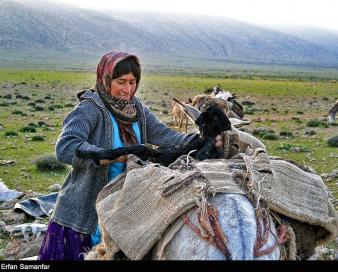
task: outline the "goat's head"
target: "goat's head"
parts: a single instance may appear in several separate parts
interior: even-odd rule
[[[192,100],[192,106],[193,106],[197,109],[201,111],[201,109],[205,103],[209,101],[210,100],[212,100],[212,97],[208,95],[196,95]]]
[[[222,89],[220,84],[217,84],[219,85],[211,88],[206,89],[204,93],[208,94],[212,96],[214,96],[218,94],[219,93],[221,93],[225,91]]]
[[[231,130],[231,123],[224,111],[223,109],[216,104],[211,104],[213,105],[208,106],[195,121],[196,124],[199,128],[202,137],[216,137],[216,136],[221,134],[221,132]]]
[[[205,90],[204,93],[209,95],[213,92],[213,88],[209,88]]]
[[[224,90],[219,86],[221,85],[217,86],[216,86],[211,89],[213,89],[212,93],[215,95],[219,94],[220,93],[224,92]]]

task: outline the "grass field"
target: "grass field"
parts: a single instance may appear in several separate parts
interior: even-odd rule
[[[305,135],[307,121],[314,119],[326,120],[327,111],[333,104],[338,95],[338,84],[333,80],[311,81],[289,80],[284,78],[262,79],[258,77],[250,79],[232,78],[204,78],[193,76],[176,76],[145,74],[142,79],[138,94],[147,106],[163,121],[169,125],[173,125],[170,109],[172,96],[183,100],[203,93],[205,89],[220,84],[224,88],[237,94],[239,101],[250,99],[257,103],[250,107],[245,106],[247,119],[251,120],[251,124],[245,128],[251,133],[257,127],[272,129],[277,135],[283,130],[291,130],[294,135],[291,139],[280,137],[275,141],[261,139],[266,145],[270,154],[293,159],[312,168],[320,174],[329,172],[338,168],[338,149],[328,146],[326,142],[328,138],[338,134],[338,126],[311,128],[317,132],[312,136]],[[51,173],[39,172],[36,168],[34,162],[40,155],[53,154],[55,141],[61,131],[63,119],[77,102],[76,94],[84,88],[92,86],[95,80],[95,75],[87,72],[47,71],[25,70],[21,71],[9,70],[1,70],[0,75],[0,124],[4,125],[4,130],[0,131],[1,144],[0,149],[0,160],[14,160],[16,164],[8,166],[0,166],[0,179],[11,188],[15,188],[19,190],[33,190],[38,192],[45,193],[48,186],[56,182],[62,183],[67,171]],[[19,131],[30,124],[36,125],[36,132],[25,132]],[[43,136],[43,141],[32,141],[33,136]],[[4,135],[15,131],[18,135],[12,138]],[[291,147],[300,147],[301,152],[293,152]],[[330,185],[337,196],[337,190],[333,181]],[[44,124],[39,126],[39,121]]]
[[[326,119],[328,111],[338,97],[338,85],[335,80],[322,78],[316,79],[305,79],[282,77],[250,76],[227,76],[223,78],[217,75],[198,76],[194,75],[184,76],[177,76],[150,73],[143,75],[138,95],[142,100],[157,116],[161,120],[173,127],[173,120],[170,109],[172,98],[185,99],[203,93],[205,89],[220,84],[225,89],[237,94],[239,101],[250,100],[256,103],[252,106],[245,106],[246,118],[252,122],[244,128],[251,133],[259,127],[272,130],[278,136],[278,140],[269,140],[260,138],[266,146],[269,154],[295,160],[314,169],[319,174],[328,173],[338,168],[338,148],[327,146],[327,140],[331,137],[338,135],[338,126],[327,126]],[[9,188],[24,191],[32,190],[42,194],[47,193],[47,187],[57,182],[62,184],[68,170],[43,172],[36,170],[35,161],[41,156],[54,154],[55,142],[61,131],[63,120],[77,102],[76,94],[85,88],[91,87],[95,81],[95,74],[87,72],[23,70],[8,70],[2,69],[0,73],[0,124],[3,128],[0,132],[0,161],[7,161],[14,160],[15,164],[7,165],[0,165],[0,181],[4,182]],[[338,198],[338,190],[337,179],[325,181],[335,197]],[[307,127],[307,122],[311,120],[323,120],[320,126],[312,128]],[[0,242],[0,250],[6,246],[9,237],[1,233]],[[285,137],[278,135],[283,131],[293,132],[293,137]],[[26,127],[33,127],[36,132],[30,132]],[[310,129],[314,131],[314,135],[306,135]],[[12,134],[17,136],[7,136]]]

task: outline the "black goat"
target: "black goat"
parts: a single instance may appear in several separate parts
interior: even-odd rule
[[[215,104],[211,104],[211,105],[207,107],[195,121],[196,125],[199,127],[200,133],[202,137],[207,139],[206,144],[197,152],[196,157],[197,159],[202,160],[209,158],[210,159],[215,159],[223,157],[222,151],[214,145],[214,140],[216,136],[221,134],[221,132],[231,130],[231,123],[230,121],[224,112],[222,108]]]
[[[216,105],[211,105],[203,111],[195,121],[199,128],[201,136],[194,140],[183,146],[167,147],[163,147],[156,149],[149,148],[144,145],[136,145],[114,149],[108,149],[96,152],[94,151],[88,151],[76,150],[76,156],[87,159],[93,159],[97,165],[102,160],[114,160],[121,156],[133,154],[139,157],[143,160],[148,160],[152,162],[156,162],[161,164],[167,166],[176,160],[179,156],[188,154],[191,150],[197,150],[197,152],[190,155],[199,160],[203,160],[208,158],[213,159],[224,157],[221,151],[214,144],[214,140],[216,136],[221,134],[224,131],[231,130],[231,123],[230,121],[222,109]]]

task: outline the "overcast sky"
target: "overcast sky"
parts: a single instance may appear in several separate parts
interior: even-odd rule
[[[338,30],[338,0],[164,0],[128,0],[124,1],[118,0],[73,0],[69,1],[65,0],[53,0],[53,2],[62,2],[93,9],[121,9],[129,11],[137,10],[154,11],[158,11],[168,13],[208,15],[222,16],[259,24],[301,24],[319,26]]]

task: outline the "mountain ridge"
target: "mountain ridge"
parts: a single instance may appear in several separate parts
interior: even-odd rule
[[[151,57],[208,59],[264,63],[283,63],[298,64],[307,63],[313,65],[321,63],[338,66],[338,42],[335,46],[338,35],[332,34],[325,44],[324,38],[319,41],[312,36],[276,28],[274,29],[226,18],[206,16],[187,16],[158,14],[154,12],[140,13],[110,11],[105,13],[92,10],[54,4],[50,2],[44,2],[40,5],[32,5],[28,2],[18,1],[0,0],[0,49],[4,50],[11,49],[23,50],[29,48],[53,49],[63,52],[73,52],[79,54],[97,54],[113,50],[120,50]],[[322,35],[318,37],[325,37],[326,32],[322,31]]]

